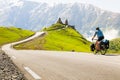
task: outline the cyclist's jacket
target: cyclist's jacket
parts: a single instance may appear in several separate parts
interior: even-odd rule
[[[96,34],[98,38],[103,37],[104,37],[103,32],[101,30],[97,30],[95,33],[95,36]]]

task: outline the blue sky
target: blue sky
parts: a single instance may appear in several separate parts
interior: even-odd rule
[[[119,12],[120,14],[120,0],[32,0],[30,1],[42,2],[46,2],[50,4],[59,3],[71,3],[78,2],[83,3],[92,4],[96,6],[105,10],[107,10],[115,12]]]

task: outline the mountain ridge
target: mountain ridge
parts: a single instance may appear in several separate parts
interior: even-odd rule
[[[82,33],[85,37],[89,37],[93,34],[95,29],[97,26],[101,27],[102,30],[106,32],[106,29],[111,28],[109,29],[113,29],[117,31],[118,31],[118,35],[120,36],[119,34],[120,32],[120,22],[119,24],[120,18],[120,13],[114,13],[110,11],[106,11],[92,5],[88,4],[79,3],[65,4],[58,4],[51,6],[46,3],[40,3],[22,0],[23,1],[18,0],[19,4],[20,5],[15,5],[11,7],[4,10],[3,11],[4,14],[0,13],[1,20],[0,21],[0,25],[5,25],[10,26],[12,25],[26,29],[33,30],[37,31],[41,29],[45,26],[49,26],[55,22],[60,16],[62,19],[63,20],[68,19],[70,24],[73,25],[73,24],[75,25],[77,30]],[[5,6],[9,6],[8,7],[11,5],[9,4]],[[1,11],[2,9],[2,7],[0,7]],[[13,4],[15,3],[10,2]]]

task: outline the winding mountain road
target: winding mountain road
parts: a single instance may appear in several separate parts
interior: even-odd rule
[[[12,48],[13,45],[21,43],[32,39],[36,37],[40,36],[45,33],[43,32],[38,32],[33,36],[25,40],[22,40],[22,41],[9,44],[3,46],[2,49],[3,50],[12,58],[14,62],[23,72],[28,79],[29,80],[120,80],[120,56],[116,55],[95,55],[86,53],[78,52],[62,52],[52,51],[34,50],[16,50]]]

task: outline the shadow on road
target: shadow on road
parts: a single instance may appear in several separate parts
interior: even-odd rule
[[[104,56],[120,56],[117,54],[107,54]]]

